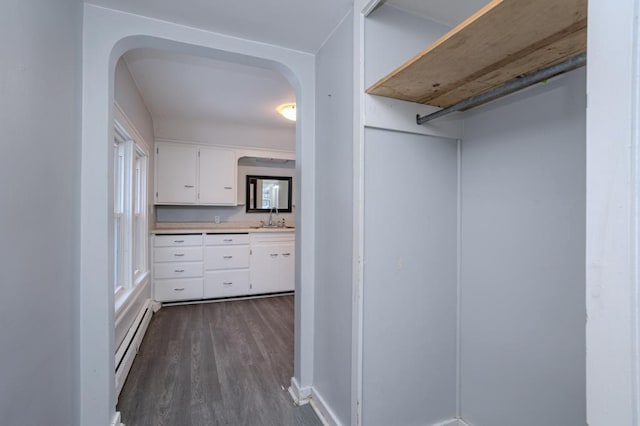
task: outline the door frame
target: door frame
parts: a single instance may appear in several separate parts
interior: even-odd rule
[[[113,134],[114,76],[116,62],[127,50],[144,47],[157,48],[271,69],[284,75],[296,90],[298,117],[296,132],[296,258],[295,326],[293,394],[301,401],[309,397],[313,378],[313,354],[314,326],[313,322],[315,209],[314,195],[315,177],[314,153],[315,135],[315,58],[312,54],[224,35],[92,5],[85,3],[83,21],[82,97],[80,223],[80,261],[79,328],[80,337],[79,358],[79,424],[114,424],[118,418],[115,408],[114,298],[111,283],[113,264],[110,217],[112,198],[110,144]]]

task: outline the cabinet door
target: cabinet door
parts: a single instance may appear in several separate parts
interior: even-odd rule
[[[284,243],[280,248],[280,285],[281,291],[295,291],[295,243]]]
[[[196,181],[197,175],[197,150],[196,146],[158,143],[156,153],[156,204],[170,203],[193,204],[197,201]]]
[[[226,205],[236,205],[236,184],[237,180],[236,167],[236,157],[234,151],[211,148],[200,148],[199,185],[199,200],[200,204]]]
[[[250,269],[250,274],[251,294],[270,293],[280,291],[279,275],[281,252],[279,245],[261,245],[252,247],[252,251]]]

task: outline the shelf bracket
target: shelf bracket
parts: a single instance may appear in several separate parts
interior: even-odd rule
[[[532,73],[520,76],[500,86],[479,95],[468,98],[454,105],[424,116],[417,115],[416,120],[418,125],[422,125],[432,120],[443,116],[453,112],[469,109],[482,104],[517,91],[555,76],[581,67],[586,64],[586,53],[581,53],[562,62]]]

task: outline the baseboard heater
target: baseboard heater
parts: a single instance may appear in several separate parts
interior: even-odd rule
[[[119,395],[132,365],[153,314],[153,311],[148,300],[143,306],[119,347],[115,355],[115,361],[116,369],[115,374],[116,400]]]

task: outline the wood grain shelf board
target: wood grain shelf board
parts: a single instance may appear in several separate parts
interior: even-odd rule
[[[587,0],[494,0],[407,62],[369,88],[366,93],[441,107],[448,107],[472,96],[478,95],[503,84],[521,75],[531,73],[563,61],[578,54],[586,52],[587,16]]]

